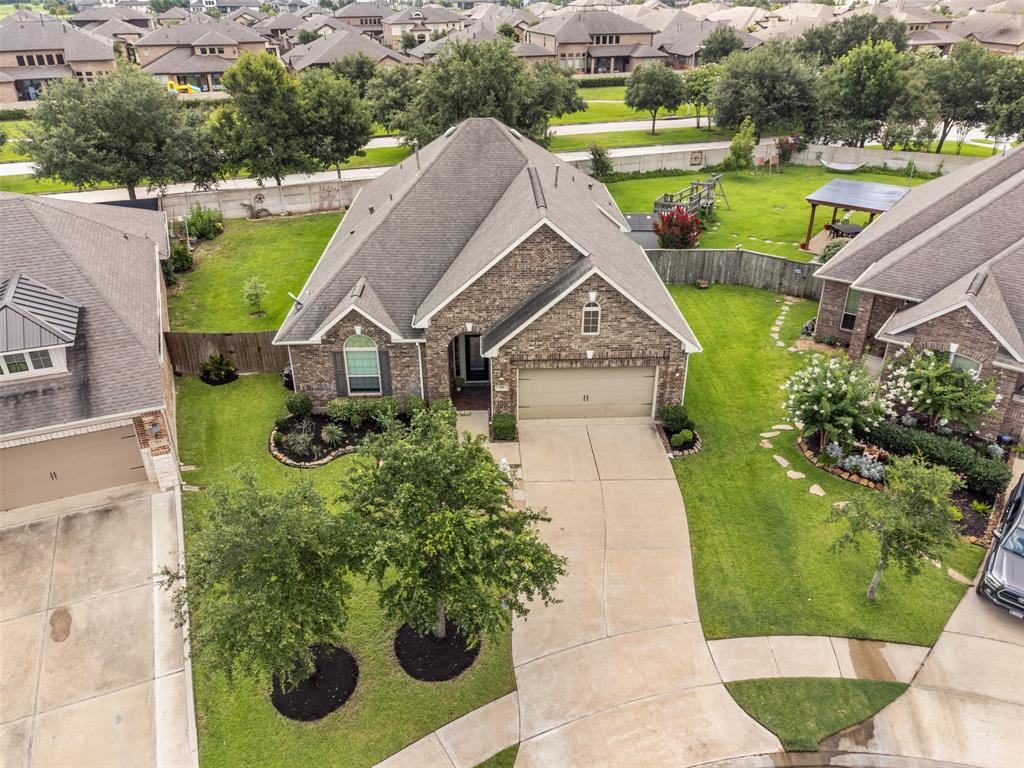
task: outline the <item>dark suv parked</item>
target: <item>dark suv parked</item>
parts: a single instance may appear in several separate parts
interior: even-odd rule
[[[985,561],[977,587],[977,592],[1008,611],[1016,617],[1024,619],[1024,478],[1023,477],[1010,496],[993,536],[993,542]]]

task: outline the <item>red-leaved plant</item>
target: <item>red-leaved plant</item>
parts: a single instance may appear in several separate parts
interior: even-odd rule
[[[671,211],[660,214],[660,220],[654,224],[654,230],[658,237],[659,248],[666,249],[694,248],[698,245],[701,233],[701,224],[698,216],[687,213],[684,208],[677,206]]]

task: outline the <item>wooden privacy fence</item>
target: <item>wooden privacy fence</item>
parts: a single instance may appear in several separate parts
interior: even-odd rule
[[[192,374],[201,374],[201,366],[211,355],[218,354],[230,359],[239,372],[280,372],[289,362],[287,347],[271,345],[276,331],[237,333],[206,333],[166,332],[165,337],[173,368],[177,372]]]
[[[709,249],[665,250],[646,250],[649,259],[665,283],[691,284],[701,280],[714,283],[743,285],[803,298],[818,300],[821,295],[821,282],[812,277],[820,265],[796,261],[776,256],[745,250],[713,250]]]

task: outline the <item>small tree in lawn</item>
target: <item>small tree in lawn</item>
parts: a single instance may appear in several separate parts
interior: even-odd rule
[[[509,498],[510,479],[499,469],[484,445],[484,436],[457,435],[450,406],[446,409],[431,408],[415,415],[409,428],[394,424],[385,434],[368,437],[359,452],[368,461],[360,462],[343,485],[342,497],[352,517],[353,540],[363,572],[378,583],[381,608],[390,619],[404,622],[421,635],[432,632],[437,639],[446,639],[449,619],[459,627],[472,645],[482,634],[491,634],[509,625],[511,614],[525,616],[528,602],[536,597],[549,604],[557,579],[565,573],[565,561],[539,539],[535,524],[548,519],[538,511],[514,509]]]
[[[689,214],[682,206],[676,206],[672,211],[661,213],[659,219],[654,225],[654,230],[658,238],[659,247],[666,249],[679,249],[694,248],[698,246],[701,233],[701,223],[699,217],[695,214]]]
[[[736,31],[728,26],[723,26],[714,30],[704,39],[700,53],[700,63],[718,63],[733,53],[743,48],[743,43]]]
[[[756,126],[748,115],[743,121],[738,131],[734,136],[731,144],[729,154],[723,164],[726,170],[748,170],[753,167],[753,155],[757,144],[756,135]]]
[[[262,307],[267,291],[265,284],[261,282],[258,276],[254,275],[245,283],[244,290],[244,295],[246,302],[250,305],[253,315],[258,317],[264,314]]]
[[[370,140],[373,131],[370,113],[359,96],[356,86],[345,77],[328,70],[311,67],[299,77],[301,121],[305,129],[309,156],[326,166],[335,168],[339,179],[341,175],[341,166],[350,156],[363,154],[362,147]]]
[[[865,535],[877,542],[879,555],[867,592],[867,598],[874,602],[882,575],[891,564],[899,565],[908,578],[920,573],[924,559],[936,559],[957,540],[959,514],[951,502],[951,495],[960,485],[960,481],[952,471],[943,467],[932,466],[916,455],[892,459],[886,471],[887,486],[883,492],[860,495],[845,505],[833,507],[831,522],[844,521],[848,527],[832,548],[838,551],[850,546],[857,548]]]
[[[614,169],[613,165],[606,150],[595,143],[590,148],[590,174],[596,178],[601,179],[613,173]]]
[[[211,669],[267,681],[276,676],[285,690],[309,675],[313,669],[312,645],[340,646],[347,619],[347,605],[351,592],[342,517],[332,513],[307,479],[297,480],[279,491],[262,488],[253,471],[242,469],[235,484],[213,487],[204,506],[203,524],[192,535],[189,557],[185,567],[176,571],[164,570],[165,588],[171,590],[177,626],[187,625],[192,656]]]
[[[649,112],[652,117],[651,133],[655,135],[656,118],[659,111],[663,109],[673,111],[679,108],[683,101],[684,95],[683,81],[675,71],[659,63],[652,63],[636,68],[627,79],[624,102],[630,109]]]
[[[791,376],[781,388],[787,393],[786,408],[793,419],[803,424],[803,435],[817,437],[820,453],[831,441],[847,448],[852,446],[854,431],[869,432],[884,417],[893,413],[892,404],[880,395],[877,384],[863,364],[854,362],[844,357],[829,357],[815,354],[809,363]]]
[[[696,114],[696,127],[700,129],[701,109],[710,109],[710,105],[722,72],[722,67],[718,64],[707,64],[685,71],[682,75],[684,87],[684,101],[694,105]],[[709,111],[707,129],[711,129],[711,120]]]

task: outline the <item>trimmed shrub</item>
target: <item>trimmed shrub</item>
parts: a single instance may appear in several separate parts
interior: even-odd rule
[[[689,429],[682,429],[671,436],[670,441],[671,446],[679,451],[687,448],[695,441],[694,433]]]
[[[279,416],[275,421],[275,427],[280,431],[286,430],[290,424],[290,416]]]
[[[193,267],[193,257],[186,244],[176,242],[171,244],[169,259],[170,266],[174,273],[179,273],[190,271]]]
[[[283,445],[285,436],[282,432],[275,432],[273,436],[273,441],[275,445],[280,448]]]
[[[321,440],[327,445],[332,448],[336,448],[344,441],[346,434],[342,427],[334,423],[329,423],[321,429]]]
[[[13,108],[0,110],[0,121],[9,121],[31,119],[32,117],[32,110],[28,109],[21,109]]]
[[[410,420],[417,414],[427,409],[425,401],[422,397],[416,396],[411,396],[404,401],[402,408],[404,413]]]
[[[223,214],[218,210],[204,207],[196,203],[186,218],[188,236],[201,239],[210,239],[223,231]]]
[[[492,439],[495,441],[511,441],[516,439],[517,433],[517,427],[515,415],[510,414],[496,414],[492,417],[491,426]]]
[[[337,398],[330,400],[324,412],[330,421],[337,423],[348,421],[347,414],[347,408],[348,398]]]
[[[394,397],[386,396],[366,401],[367,405],[365,409],[366,416],[374,421],[379,427],[386,427],[396,420],[399,411],[398,402]]]
[[[220,355],[211,355],[208,360],[201,365],[201,370],[202,378],[211,383],[220,383],[226,381],[235,374],[237,369],[229,359]]]
[[[625,86],[627,78],[624,74],[623,76],[611,76],[573,79],[578,88],[584,89],[588,88],[605,87]]]
[[[659,415],[661,420],[666,430],[672,435],[674,435],[683,430],[692,430],[694,425],[693,421],[689,418],[686,409],[683,405],[667,405],[660,408]]]
[[[818,255],[818,261],[823,264],[828,262],[832,258],[843,248],[852,241],[850,238],[835,238],[827,242]]]
[[[312,455],[313,435],[307,432],[299,431],[284,436],[283,445],[288,451],[296,455],[303,456],[308,456]]]
[[[298,418],[308,417],[312,412],[313,408],[311,399],[309,395],[305,393],[294,393],[286,397],[285,401],[285,405],[290,414]]]

